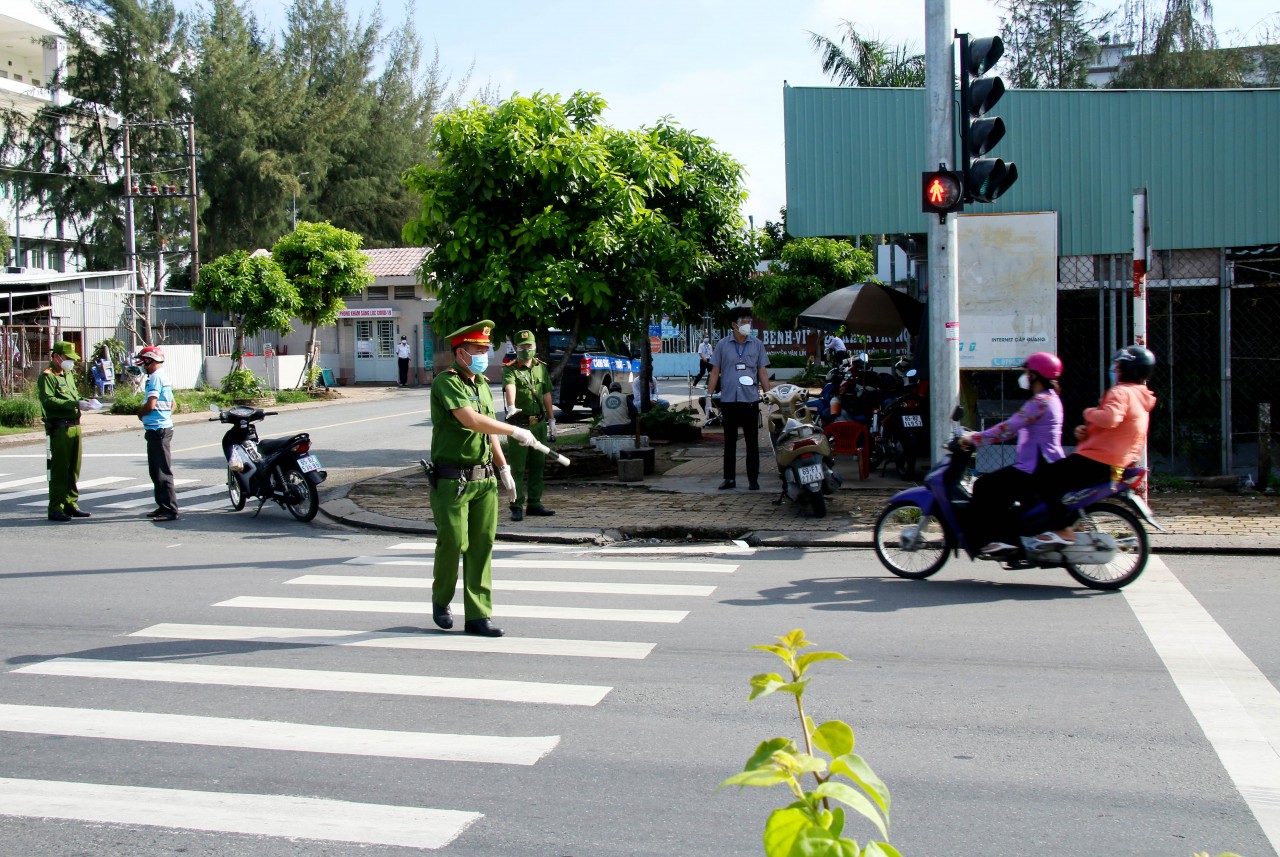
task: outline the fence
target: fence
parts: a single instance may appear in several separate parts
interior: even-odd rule
[[[156,344],[164,346],[199,344],[203,340],[200,327],[160,324],[153,325],[154,343],[143,343],[128,325],[109,327],[67,327],[57,324],[6,324],[0,316],[0,395],[9,396],[22,391],[35,382],[38,375],[49,364],[52,343],[59,340],[70,341],[85,361],[92,359],[99,344],[105,340],[114,339],[122,343],[128,353],[146,344]],[[117,366],[116,371],[119,377],[124,366]]]

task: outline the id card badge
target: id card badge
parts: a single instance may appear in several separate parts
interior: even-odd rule
[[[736,364],[735,370],[739,371],[743,371],[747,370],[746,364],[740,362]]]

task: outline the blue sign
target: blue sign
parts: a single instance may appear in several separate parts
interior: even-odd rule
[[[660,324],[654,325],[650,324],[648,328],[649,333],[647,334],[651,337],[662,337],[663,333],[663,326]]]

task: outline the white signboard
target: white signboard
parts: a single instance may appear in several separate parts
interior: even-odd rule
[[[398,316],[398,311],[392,308],[349,308],[338,311],[338,318],[390,318]]]
[[[1056,352],[1056,303],[1058,218],[1056,212],[1036,212],[961,216],[957,218],[960,326],[959,341],[961,369],[1018,368],[1034,351]]]

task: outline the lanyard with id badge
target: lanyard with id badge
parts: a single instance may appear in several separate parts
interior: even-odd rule
[[[738,357],[738,361],[735,365],[735,370],[738,374],[738,383],[745,387],[753,387],[756,382],[756,372],[748,367],[744,360],[744,346],[750,346],[750,340],[740,345],[735,342],[733,344]]]

